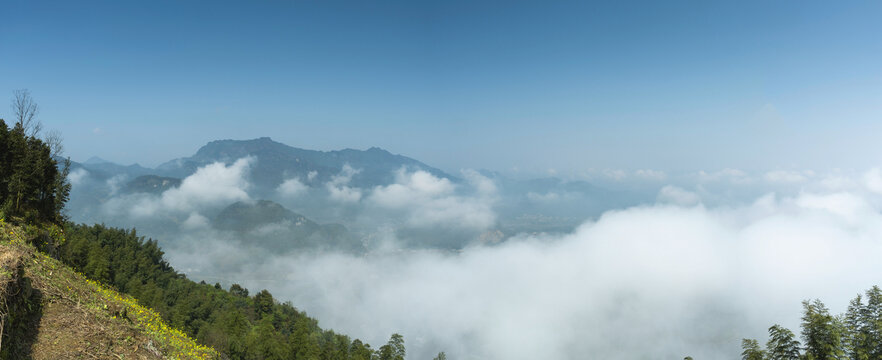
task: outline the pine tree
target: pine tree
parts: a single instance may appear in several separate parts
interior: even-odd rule
[[[849,358],[853,360],[869,360],[872,349],[870,345],[870,330],[867,325],[865,316],[866,308],[863,304],[861,296],[859,295],[850,302],[847,311],[843,318],[843,322],[845,329],[843,340],[843,345]]]
[[[865,292],[867,303],[861,312],[861,325],[865,338],[865,347],[870,359],[879,359],[882,355],[882,290],[877,286],[875,286]]]

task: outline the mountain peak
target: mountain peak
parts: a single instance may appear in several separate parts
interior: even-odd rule
[[[97,156],[93,156],[84,162],[83,161],[84,164],[93,165],[99,164],[112,163],[109,161],[101,158]]]
[[[372,147],[365,151],[375,153],[391,154],[388,151],[379,147]]]

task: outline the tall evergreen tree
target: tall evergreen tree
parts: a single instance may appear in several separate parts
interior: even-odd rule
[[[769,339],[766,346],[768,358],[770,360],[800,360],[800,354],[799,349],[800,345],[793,332],[779,325],[774,325],[769,328]]]
[[[865,335],[864,346],[870,359],[878,359],[882,358],[882,290],[878,286],[874,286],[865,292],[867,303],[861,312],[861,326]]]
[[[810,301],[803,301],[802,336],[805,346],[806,357],[811,360],[831,360],[838,359],[846,354],[842,346],[841,335],[842,327],[840,322],[828,313],[830,312],[823,303],[819,300]]]

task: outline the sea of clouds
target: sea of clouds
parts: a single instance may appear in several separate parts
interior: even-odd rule
[[[161,240],[171,264],[196,280],[242,284],[255,291],[266,287],[279,301],[289,301],[320,321],[319,325],[363,339],[377,348],[394,332],[404,334],[410,359],[428,359],[442,350],[455,359],[565,359],[588,358],[623,359],[677,359],[688,355],[702,359],[730,359],[738,356],[741,337],[759,338],[764,343],[766,328],[776,323],[798,330],[802,299],[822,298],[835,314],[844,310],[850,297],[880,282],[877,274],[882,270],[882,171],[875,169],[863,172],[778,170],[757,174],[731,169],[674,176],[653,170],[607,171],[606,184],[618,182],[652,195],[638,205],[608,209],[564,234],[523,233],[491,246],[476,240],[481,234],[494,229],[499,220],[498,206],[506,196],[494,181],[473,171],[462,171],[463,182],[455,183],[418,170],[398,169],[393,184],[367,189],[350,187],[349,180],[359,169],[346,168],[320,188],[305,185],[309,179],[292,178],[278,187],[279,201],[291,207],[299,202],[335,204],[359,227],[374,226],[368,254],[357,255],[333,252],[280,255],[242,247],[230,234],[212,229],[207,220],[219,206],[236,201],[252,201],[247,171],[256,159],[246,158],[231,164],[213,164],[200,169],[177,188],[158,194],[130,194],[110,198],[98,212],[119,222],[172,217],[175,231],[166,231]],[[414,238],[435,232],[461,238],[462,249],[455,252],[412,246]],[[532,197],[545,203],[585,201],[577,196],[549,192]],[[88,174],[75,173],[77,184],[87,181]]]

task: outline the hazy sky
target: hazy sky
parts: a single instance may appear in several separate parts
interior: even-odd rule
[[[225,138],[243,139],[264,136],[295,146],[325,150],[377,146],[447,169],[472,168],[541,171],[551,168],[575,174],[590,168],[685,170],[863,167],[879,166],[882,105],[882,3],[875,1],[744,1],[715,4],[705,1],[588,2],[366,1],[278,1],[254,2],[190,1],[3,1],[0,5],[0,100],[19,88],[28,88],[42,107],[40,117],[47,127],[63,131],[69,156],[81,161],[95,154],[113,161],[153,166],[171,158],[189,155],[207,141]],[[0,116],[10,119],[10,108],[0,105]]]

